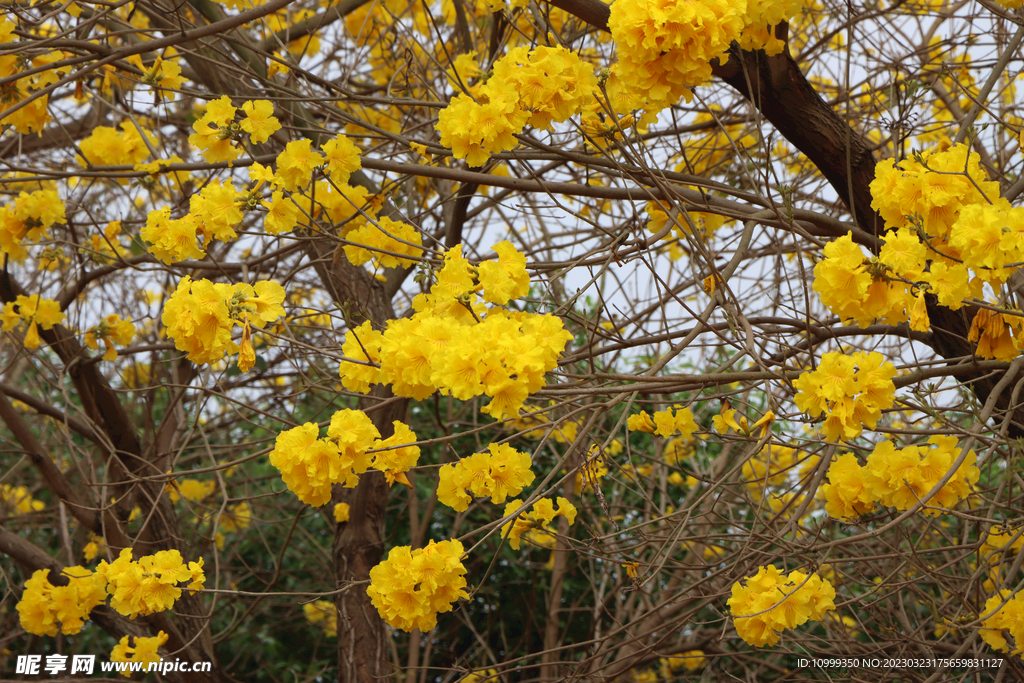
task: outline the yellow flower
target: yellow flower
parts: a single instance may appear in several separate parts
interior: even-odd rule
[[[370,418],[362,411],[347,409],[334,412],[328,431],[328,437],[336,441],[341,457],[342,477],[337,481],[347,488],[354,488],[358,482],[358,475],[366,471],[371,465],[371,457],[366,453],[380,443],[380,434]]]
[[[295,191],[305,187],[311,182],[312,174],[314,169],[324,163],[324,157],[317,152],[311,149],[311,142],[308,138],[288,143],[284,151],[277,157],[277,167],[276,182],[283,190]]]
[[[465,511],[473,497],[489,496],[493,503],[503,504],[507,497],[517,495],[534,480],[535,476],[531,469],[531,459],[529,454],[517,451],[507,444],[492,444],[488,446],[489,454],[479,453],[464,458],[457,463],[442,466],[439,473],[438,501],[458,511]]]
[[[663,658],[659,660],[661,667],[662,677],[668,680],[672,680],[674,672],[684,668],[689,671],[695,671],[704,667],[707,663],[707,659],[702,650],[692,650],[681,653],[680,655]]]
[[[123,346],[130,343],[135,333],[135,325],[128,320],[121,320],[119,314],[110,314],[101,323],[91,328],[85,335],[85,345],[92,350],[98,349],[98,342],[102,341],[106,347],[106,351],[103,356],[103,360],[114,360],[117,356],[117,351],[114,347],[115,343]]]
[[[835,590],[828,581],[815,574],[809,576],[799,571],[793,571],[786,577],[773,565],[761,566],[756,576],[745,578],[746,586],[740,580],[733,584],[728,604],[733,615],[737,634],[749,644],[758,647],[775,645],[780,638],[780,632],[786,628],[794,628],[810,620],[817,621],[823,619],[826,613],[834,609]]]
[[[677,408],[654,412],[653,421],[655,427],[654,434],[669,438],[678,432],[683,440],[688,440],[699,427],[695,422],[691,410],[687,408]]]
[[[868,458],[867,465],[863,472],[863,486],[876,502],[902,510],[911,509],[949,471],[954,461],[959,454],[956,436],[931,436],[928,442],[933,448],[925,446],[910,446],[897,450],[890,440],[881,441]],[[971,488],[980,478],[980,470],[975,466],[976,454],[971,449],[962,465],[929,502],[925,514],[938,515],[943,508],[951,508],[970,494]]]
[[[753,424],[750,428],[751,432],[758,427],[763,428],[760,436],[762,438],[771,431],[771,426],[775,419],[775,415],[773,411],[770,410],[765,413],[765,415]]]
[[[303,605],[303,611],[306,618],[309,623],[319,625],[323,630],[326,637],[336,637],[337,633],[337,608],[332,602],[325,600],[319,600],[314,602]]]
[[[226,183],[216,180],[208,183],[201,191],[190,198],[190,212],[199,231],[204,235],[207,247],[212,238],[227,242],[237,237],[234,227],[242,220],[241,196],[230,180]]]
[[[234,324],[249,324],[260,329],[284,314],[282,303],[285,295],[283,287],[270,281],[261,281],[253,285],[244,284],[231,285],[199,280],[194,282],[186,275],[166,303],[162,317],[168,336],[175,341],[176,348],[188,352],[190,361],[197,363],[212,363],[222,358],[225,353],[234,353],[239,347],[230,339]]]
[[[26,514],[45,509],[45,503],[32,497],[31,493],[27,487],[23,486],[15,486],[7,484],[0,484],[0,508],[4,508],[10,511],[10,514]]]
[[[822,484],[821,489],[826,501],[826,511],[834,518],[849,520],[874,509],[874,499],[865,486],[865,470],[857,461],[856,456],[851,453],[846,453],[833,462],[828,471],[829,484]]]
[[[301,501],[314,506],[320,506],[329,501],[331,496],[331,486],[342,477],[342,460],[338,445],[329,439],[318,439],[318,430],[315,424],[307,423],[281,433],[276,440],[275,447],[270,456],[270,461],[281,473],[285,485],[297,495]],[[357,474],[366,470],[362,468]]]
[[[1011,649],[1005,637],[1004,632],[1009,634],[1013,639],[1015,645],[1024,641],[1024,597],[1019,592],[1011,594],[1009,590],[1004,589],[988,598],[983,611],[982,627],[979,632],[985,642],[998,651],[1010,653]]]
[[[512,522],[506,523],[502,528],[502,535],[508,538],[509,544],[513,549],[519,549],[522,535],[526,534],[526,540],[541,547],[551,547],[555,546],[554,530],[549,526],[556,516],[565,516],[570,526],[574,523],[578,510],[565,498],[557,497],[557,509],[550,499],[543,498],[535,502],[531,509],[522,513]],[[522,506],[522,501],[516,499],[506,505],[504,516],[509,516]]]
[[[86,561],[89,562],[93,561],[105,548],[105,540],[103,537],[90,533],[90,541],[83,548],[83,555]]]
[[[274,110],[273,104],[266,100],[256,100],[243,103],[242,108],[246,116],[240,123],[241,128],[250,134],[250,138],[253,143],[260,144],[265,142],[277,131],[281,129],[281,125],[278,120],[273,114]]]
[[[739,423],[736,418],[737,411],[730,408],[727,401],[723,401],[719,415],[713,416],[713,426],[716,431],[722,434],[726,434],[731,428],[738,433],[744,433],[748,432],[745,418],[741,416]]]
[[[79,566],[66,567],[63,573],[69,581],[67,586],[53,586],[48,579],[48,570],[37,570],[26,583],[21,599],[16,606],[22,627],[29,633],[54,636],[59,632],[70,636],[80,632],[91,611],[106,600],[105,582],[99,574]]]
[[[29,296],[18,295],[14,303],[17,310],[18,321],[26,324],[27,328],[24,341],[25,347],[31,349],[38,348],[42,342],[38,331],[40,327],[44,330],[49,330],[64,321],[65,315],[60,309],[59,302],[48,299],[43,299],[38,295]],[[4,311],[4,328],[14,320],[13,310],[9,312],[6,304]]]
[[[188,259],[201,259],[206,251],[197,245],[197,237],[198,227],[191,213],[180,219],[174,220],[170,219],[170,206],[161,209],[150,211],[147,217],[147,223],[140,233],[142,239],[150,243],[149,252],[167,265]]]
[[[171,609],[182,593],[177,584],[188,581],[192,581],[187,588],[200,587],[204,577],[201,567],[202,561],[185,566],[178,550],[161,551],[153,555],[140,558],[137,562],[132,560],[132,548],[124,548],[114,562],[108,564],[105,560],[100,562],[95,573],[97,579],[105,584],[106,591],[110,596],[110,606],[120,614],[132,617],[143,616]]]
[[[420,454],[420,448],[413,443],[417,440],[415,433],[406,425],[399,421],[393,421],[394,434],[385,440],[376,440],[371,447],[376,451],[370,466],[384,473],[389,486],[397,481],[411,488],[413,487],[404,473],[416,465]]]
[[[512,244],[506,240],[493,246],[492,250],[499,254],[499,261],[485,261],[479,267],[479,281],[484,290],[484,299],[492,303],[505,306],[510,300],[524,296],[528,293],[530,280],[525,268],[526,260],[524,256],[518,252]]]
[[[646,411],[642,411],[638,414],[629,416],[627,423],[627,427],[629,431],[639,431],[654,434],[656,427],[654,422]]]
[[[264,228],[268,234],[275,235],[292,231],[297,224],[299,217],[299,208],[290,197],[285,198],[282,191],[278,190],[272,193],[271,201],[262,201],[263,206],[267,208],[268,212],[264,220]]]
[[[389,626],[407,631],[417,628],[425,632],[435,628],[437,614],[450,611],[452,603],[461,598],[467,598],[465,574],[466,570],[460,560],[464,550],[462,544],[455,539],[436,543],[432,539],[427,547],[413,550],[408,546],[393,547],[385,560],[370,570],[370,584],[367,589],[371,602]]]
[[[0,254],[9,256],[14,262],[23,260],[29,255],[22,242],[27,239],[35,240],[45,238],[50,228],[57,224],[65,224],[65,206],[55,190],[41,190],[29,193],[22,191],[13,203],[0,207]]]
[[[243,329],[243,334],[242,341],[239,347],[239,354],[237,362],[238,370],[244,373],[251,369],[255,362],[255,352],[251,340],[251,330],[247,317]]]
[[[881,415],[881,411],[893,405],[895,388],[891,379],[895,374],[895,367],[876,352],[858,352],[849,356],[840,352],[824,353],[817,370],[801,374],[793,384],[798,391],[794,399],[798,408],[813,417],[826,413],[826,420],[823,426],[827,439],[834,442],[842,438],[851,439],[859,436],[865,425],[873,429]]]
[[[335,521],[340,524],[348,521],[350,517],[350,507],[348,503],[337,503],[334,508],[333,512]]]
[[[150,662],[157,663],[163,660],[156,651],[166,643],[169,637],[167,633],[161,630],[156,637],[134,637],[135,647],[129,646],[130,636],[124,636],[114,648],[111,653],[110,660],[116,662],[141,662],[142,671],[146,671]],[[122,670],[121,674],[127,677],[131,675],[130,670]]]
[[[149,142],[148,146],[139,129],[130,121],[125,121],[120,124],[121,131],[105,126],[96,127],[90,135],[79,143],[79,148],[89,165],[123,165],[134,166],[150,156],[150,146],[156,147],[159,140],[151,133],[145,130],[145,135]]]
[[[344,246],[344,252],[349,261],[356,265],[361,265],[371,260],[385,268],[409,267],[415,262],[402,256],[418,257],[422,253],[420,233],[410,224],[393,220],[382,216],[375,224],[367,223],[347,233],[345,238],[354,244]]]
[[[360,149],[346,136],[340,134],[326,142],[321,148],[324,152],[326,159],[326,170],[333,183],[338,186],[347,185],[351,174],[361,168]]]
[[[619,61],[617,65],[619,74],[632,90],[642,93],[650,100],[664,106],[674,104],[680,97],[689,96],[689,89],[708,80],[711,75],[711,60],[727,60],[726,52],[732,41],[737,40],[744,27],[746,3],[726,0],[708,0],[698,3],[681,0],[627,0],[613,4],[609,20],[609,28],[618,50]]]

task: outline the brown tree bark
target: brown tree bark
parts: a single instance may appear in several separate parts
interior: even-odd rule
[[[344,590],[336,596],[335,604],[338,610],[339,683],[372,683],[390,675],[387,627],[369,598],[364,582],[369,579],[369,572],[381,559],[384,553],[385,513],[389,489],[382,472],[370,471],[361,476],[356,488],[334,487],[333,503],[346,503],[350,506],[348,522],[337,524],[333,547],[336,587]],[[322,281],[343,313],[350,328],[369,320],[376,327],[382,327],[396,315],[383,286],[363,268],[352,265],[327,237],[310,240],[307,251]],[[366,411],[383,438],[393,435],[393,421],[405,419],[409,399],[394,397],[389,387],[378,386],[360,402],[359,408]]]

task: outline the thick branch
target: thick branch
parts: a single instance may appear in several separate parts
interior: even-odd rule
[[[7,385],[0,385],[0,392],[15,400],[23,402],[38,413],[54,419],[59,423],[67,425],[70,429],[98,446],[105,448],[108,446],[102,439],[89,425],[73,417],[56,407],[28,393]]]
[[[354,581],[367,581],[370,570],[380,561],[384,551],[385,511],[389,490],[382,473],[372,471],[362,475],[356,488],[334,487],[333,503],[347,503],[350,507],[350,519],[336,527],[333,550],[336,586],[340,588]],[[386,644],[389,637],[385,624],[370,601],[365,589],[344,591],[336,596],[336,606],[339,611],[338,630],[339,679],[340,683],[361,683],[390,676]],[[383,287],[365,269],[351,264],[340,250],[336,251],[330,239],[323,237],[309,241],[308,253],[324,285],[343,313],[350,329],[368,320],[376,327],[382,327],[396,315]],[[360,401],[360,408],[369,412],[375,426],[385,439],[393,433],[393,421],[404,419],[408,403],[407,399],[387,401],[392,395],[389,387],[378,386],[371,395]]]
[[[99,516],[80,501],[74,489],[15,409],[0,387],[0,417],[24,449],[51,489],[68,507],[73,516],[87,528],[99,535],[103,534],[102,524]]]

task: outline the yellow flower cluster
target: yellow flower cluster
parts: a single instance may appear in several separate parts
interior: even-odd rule
[[[627,427],[629,431],[639,431],[658,435],[667,438],[672,436],[678,432],[683,440],[689,439],[699,428],[694,419],[692,412],[689,408],[676,407],[656,412],[651,416],[645,411],[630,416],[627,421]]]
[[[390,487],[396,481],[412,488],[412,485],[404,473],[416,465],[421,451],[418,446],[413,445],[417,438],[414,432],[406,425],[399,421],[393,421],[393,435],[383,440],[375,441],[372,446],[375,451],[373,459],[370,463],[370,467],[383,472]]]
[[[1024,531],[1020,528],[1003,528],[992,525],[989,529],[984,540],[979,548],[979,556],[988,561],[992,561],[996,553],[1001,553],[1006,550],[1018,551],[1024,548]]]
[[[325,600],[320,600],[303,605],[303,610],[306,620],[311,624],[318,625],[323,631],[325,636],[331,638],[336,637],[337,633],[337,609],[333,602]]]
[[[393,547],[386,559],[370,570],[370,584],[366,590],[372,603],[389,626],[407,631],[417,628],[425,633],[435,627],[437,614],[450,611],[455,600],[469,597],[464,588],[468,585],[464,577],[466,570],[461,561],[464,549],[458,540],[449,540],[435,543],[432,539],[427,547],[413,550],[408,546]]]
[[[496,305],[507,305],[511,300],[525,296],[529,290],[529,277],[526,271],[526,257],[519,253],[511,243],[506,240],[495,245],[491,248],[500,257],[495,261],[491,259],[480,264],[477,271],[479,286],[482,290],[482,299]],[[455,286],[453,282],[446,282],[449,287]],[[439,295],[435,300],[442,299],[444,295]]]
[[[38,348],[41,344],[38,328],[49,330],[64,321],[65,315],[60,309],[59,302],[48,299],[43,299],[38,295],[29,296],[19,295],[14,302],[4,304],[0,317],[0,325],[4,331],[12,331],[23,323],[26,327],[24,342],[25,347],[31,349]]]
[[[732,594],[727,603],[731,610],[738,635],[749,644],[756,647],[772,646],[778,643],[783,629],[797,627],[808,621],[821,621],[827,612],[834,609],[835,590],[829,581],[815,574],[808,575],[795,569],[785,576],[773,565],[761,567],[756,575],[745,579],[746,585],[739,581],[732,585]]]
[[[857,352],[849,356],[840,351],[823,354],[817,370],[802,373],[792,384],[799,391],[794,398],[797,407],[812,417],[827,414],[822,428],[828,440],[834,442],[859,436],[864,426],[874,429],[883,409],[893,406],[895,389],[892,379],[896,371],[892,364],[884,361],[884,357],[878,352]]]
[[[691,98],[689,89],[711,78],[711,60],[728,60],[726,52],[733,41],[738,40],[745,26],[747,4],[745,0],[620,0],[612,4],[608,25],[618,53],[617,73],[632,91],[645,93],[648,100],[661,108],[673,104],[682,97]]]
[[[130,636],[125,635],[113,649],[110,656],[110,661],[119,662],[141,662],[142,671],[146,670],[150,662],[156,663],[162,660],[157,650],[166,643],[169,637],[167,633],[161,630],[156,637],[134,637],[135,645],[129,647]],[[130,678],[131,670],[122,670],[120,674]]]
[[[691,672],[696,671],[704,667],[707,663],[707,659],[703,650],[691,650],[682,653],[677,656],[664,657],[659,659],[660,669],[662,677],[667,681],[672,680],[676,677],[675,672],[684,669]]]
[[[210,516],[216,520],[219,532],[231,532],[245,530],[251,524],[252,514],[248,502],[243,501],[239,503],[227,506],[225,510],[218,517],[214,514]]]
[[[514,549],[519,549],[522,538],[525,534],[525,540],[535,545],[548,548],[552,547],[556,544],[555,531],[550,525],[556,516],[565,516],[570,526],[574,523],[577,513],[575,506],[563,497],[559,496],[556,501],[557,509],[550,499],[544,498],[538,500],[529,511],[524,511],[513,521],[505,524],[502,528],[502,535],[508,539],[510,546]],[[524,503],[517,499],[509,502],[506,506],[503,516],[508,516],[516,512]]]
[[[375,215],[376,209],[364,205],[367,193],[364,188],[347,186],[351,173],[361,168],[360,150],[348,137],[339,134],[321,146],[322,154],[313,149],[310,140],[305,139],[289,142],[276,159],[277,171],[255,162],[250,168],[250,179],[254,184],[244,202],[249,208],[264,207],[267,211],[263,225],[268,234],[274,235],[290,231],[295,227],[302,216],[316,217],[322,211],[326,212],[333,224],[341,226],[342,237],[356,227],[364,226],[367,218]],[[304,194],[311,185],[314,171],[321,167],[330,180],[316,182],[315,193]],[[413,231],[412,235],[402,233],[401,238],[419,244],[419,235]],[[263,199],[260,189],[266,184],[272,188],[270,199]],[[378,244],[370,241],[377,248],[393,251],[394,244],[387,242]],[[396,227],[411,230],[411,226],[395,223]],[[376,235],[372,236],[380,241],[382,234]],[[406,247],[400,246],[397,250],[401,253]],[[361,208],[365,215],[357,215]]]
[[[976,353],[980,356],[1005,361],[1013,360],[1024,348],[1024,319],[1019,315],[1010,315],[998,313],[985,308],[980,308],[973,319],[968,335],[968,340],[977,343]]]
[[[91,533],[89,536],[90,540],[83,548],[83,556],[87,562],[92,562],[101,552],[105,552],[106,546],[105,539],[101,536]]]
[[[849,520],[873,510],[875,506],[875,498],[868,489],[864,478],[865,468],[860,465],[855,454],[847,453],[837,458],[830,466],[828,472],[829,483],[821,485],[820,490],[826,502],[826,513],[835,518]]]
[[[513,149],[517,143],[515,136],[528,124],[539,129],[550,129],[552,124],[565,121],[591,103],[597,88],[597,80],[592,67],[566,48],[541,46],[531,50],[526,47],[514,48],[494,64],[492,77],[485,83],[457,96],[438,116],[437,128],[442,144],[451,148],[455,159],[465,158],[470,166],[482,166],[492,154]]]
[[[813,289],[818,292],[823,303],[843,320],[856,320],[863,328],[878,318],[892,324],[907,320],[908,312],[915,310],[915,300],[908,285],[884,278],[884,267],[866,258],[860,247],[851,240],[853,236],[849,233],[826,245],[823,251],[824,257],[815,267]],[[917,239],[907,230],[901,230],[898,237]],[[886,237],[886,248],[890,248],[896,241],[896,237]],[[915,298],[920,308],[924,305],[923,294]],[[916,318],[913,325],[916,330],[921,327]],[[925,248],[920,244],[922,257]]]
[[[241,106],[246,117],[237,123],[234,119],[238,109],[231,104],[230,98],[225,95],[219,99],[209,103],[203,116],[197,119],[193,125],[194,132],[189,138],[190,143],[202,151],[204,159],[211,163],[226,161],[233,161],[240,155],[240,149],[232,143],[241,140],[244,133],[249,133],[251,143],[258,144],[266,142],[282,126],[273,114],[273,104],[266,100],[247,101]]]
[[[344,240],[354,243],[344,246],[345,255],[353,265],[362,265],[372,260],[379,267],[388,268],[409,267],[415,262],[401,256],[418,257],[422,252],[422,243],[420,233],[410,224],[385,217],[379,217],[372,223],[365,221],[359,226],[346,232]]]
[[[331,181],[321,180],[311,185],[312,191],[307,194],[303,188],[302,193],[285,196],[280,188],[273,191],[270,201],[261,202],[268,212],[264,221],[265,230],[270,234],[277,234],[293,229],[301,217],[309,216],[315,218],[323,213],[338,229],[339,235],[344,237],[370,220],[375,219],[383,201],[382,195],[370,195],[366,189],[337,183],[332,175]],[[271,169],[254,164],[250,171],[250,177],[258,183],[257,188],[265,181],[278,188],[282,186]]]
[[[37,570],[26,583],[21,599],[16,606],[22,628],[31,634],[54,636],[59,632],[68,635],[78,634],[92,610],[106,600],[105,582],[102,576],[80,566],[66,567],[63,573],[70,580],[67,586],[53,586],[48,579],[48,570]]]
[[[15,201],[0,208],[0,255],[6,255],[15,261],[23,260],[29,255],[22,243],[25,239],[37,240],[45,237],[48,229],[54,225],[65,223],[65,206],[55,190],[41,190],[33,192],[21,192]]]
[[[598,89],[598,82],[592,66],[581,60],[577,54],[561,46],[548,47],[540,46],[532,49],[522,46],[511,49],[493,65],[493,75],[486,84],[495,90],[512,90],[519,95],[519,107],[530,113],[528,124],[536,129],[551,130],[552,124],[564,122],[590,104],[595,93]]]
[[[1002,577],[1004,564],[1011,564],[1017,552],[1024,548],[1024,534],[1020,528],[1004,527],[999,527],[992,525],[989,529],[984,540],[978,550],[979,565],[988,570],[989,576],[983,584],[983,589],[987,591],[994,591]]]
[[[876,165],[875,178],[870,187],[873,199],[872,205],[880,214],[890,229],[919,227],[932,241],[931,246],[941,253],[949,253],[946,248],[951,229],[963,207],[971,204],[986,205],[997,200],[1000,194],[998,182],[989,181],[980,165],[980,156],[963,143],[951,146],[946,140],[936,148],[903,160],[898,164],[893,160],[885,160]]]
[[[173,481],[168,483],[167,488],[169,499],[173,502],[177,502],[182,499],[198,502],[202,501],[209,496],[213,494],[216,489],[216,482],[211,480],[207,481],[203,481],[189,478],[184,478],[179,481]]]
[[[16,514],[26,514],[45,509],[45,503],[32,497],[30,490],[24,486],[15,486],[7,484],[0,484],[0,508],[5,511],[6,516],[12,516]]]
[[[89,165],[124,165],[133,166],[141,162],[149,156],[151,147],[155,148],[158,143],[157,138],[150,132],[140,128],[130,121],[125,121],[120,124],[121,131],[111,127],[99,126],[86,138],[79,143],[79,148]]]
[[[42,95],[17,111],[5,116],[0,116],[0,125],[12,125],[18,133],[25,134],[41,131],[50,118],[48,110],[48,95]],[[48,65],[71,56],[61,50],[29,57],[17,49],[9,49],[0,58],[0,79],[7,79],[22,71]],[[3,87],[3,106],[8,108],[26,98],[31,93],[59,80],[59,72],[68,69],[50,69],[6,83]],[[4,19],[0,24],[0,43],[10,43],[17,42],[13,32],[17,26],[10,21]]]
[[[515,496],[535,480],[535,476],[531,469],[531,458],[529,454],[517,451],[507,444],[492,444],[488,445],[489,453],[477,453],[462,459],[458,463],[442,466],[439,472],[438,501],[460,512],[465,511],[474,497],[490,497],[493,503],[503,504],[508,496]]]
[[[982,626],[979,633],[985,642],[998,651],[1021,657],[1024,652],[1024,595],[1004,589],[988,598],[983,613]],[[1006,634],[1013,639],[1013,648],[1007,640]]]
[[[215,180],[206,184],[201,191],[190,198],[190,213],[178,219],[170,219],[170,207],[150,211],[147,217],[147,223],[140,234],[144,240],[151,243],[149,250],[153,255],[168,265],[182,260],[202,258],[214,238],[227,242],[237,237],[234,227],[243,219],[242,204],[243,194],[237,191],[231,181],[225,183]],[[203,247],[197,246],[197,237],[203,241]]]
[[[134,618],[172,609],[174,602],[182,595],[178,583],[189,582],[185,588],[193,593],[203,588],[205,577],[202,558],[197,562],[189,562],[186,567],[178,550],[161,551],[133,562],[131,548],[124,548],[114,562],[109,564],[104,560],[97,566],[95,574],[98,580],[105,582],[107,592],[111,597],[110,606],[120,614]]]
[[[277,164],[277,170],[275,174],[275,184],[283,190],[296,191],[305,187],[311,182],[313,171],[325,162],[325,157],[312,149],[310,139],[303,139],[289,142],[283,152],[279,154],[276,160]]]
[[[797,14],[803,7],[801,0],[748,0],[746,12],[744,18],[745,27],[739,41],[741,49],[750,50],[764,49],[768,55],[780,54],[785,46],[785,42],[775,37],[773,29],[777,24],[789,20]]]
[[[517,415],[528,395],[544,386],[544,374],[555,367],[560,353],[571,336],[555,316],[510,311],[499,307],[489,308],[479,300],[478,290],[484,289],[483,299],[499,305],[528,293],[529,279],[525,269],[525,259],[507,242],[495,246],[499,259],[474,268],[462,257],[460,245],[450,250],[429,294],[418,295],[413,304],[416,313],[410,318],[389,321],[383,332],[374,329],[368,321],[346,333],[340,370],[343,385],[350,391],[367,393],[371,384],[391,384],[395,394],[422,400],[437,390],[463,401],[485,394],[493,400],[481,410],[496,419]]]
[[[897,450],[890,440],[881,441],[868,457],[866,466],[860,466],[854,454],[844,454],[830,466],[828,474],[830,484],[821,485],[826,502],[826,510],[833,518],[850,519],[872,510],[876,504],[894,507],[899,510],[911,509],[949,471],[958,455],[956,436],[931,436],[928,442],[932,447],[911,445]],[[970,494],[971,488],[979,479],[980,471],[975,465],[976,455],[972,449],[962,464],[948,481],[929,502],[925,514],[940,515],[940,508],[950,509]]]
[[[351,489],[357,485],[359,476],[371,467],[384,473],[389,485],[396,481],[410,485],[404,473],[417,464],[420,451],[414,444],[417,436],[403,422],[394,422],[394,435],[381,441],[379,432],[367,415],[359,410],[344,409],[334,413],[328,429],[328,438],[318,438],[319,430],[315,424],[308,423],[280,433],[270,456],[271,464],[281,471],[284,483],[305,503],[315,506],[323,505],[331,499],[331,486],[336,483]]]
[[[93,350],[98,350],[98,342],[102,341],[106,349],[102,359],[109,361],[116,359],[118,353],[113,344],[126,345],[131,342],[135,334],[135,325],[129,320],[121,320],[119,314],[112,314],[107,316],[98,324],[89,329],[86,333],[84,340],[87,347]]]
[[[181,75],[180,63],[167,59],[177,54],[173,47],[167,50],[163,55],[157,56],[154,62],[148,66],[144,64],[141,55],[135,54],[128,57],[127,61],[143,72],[142,82],[153,87],[154,96],[158,101],[167,94],[164,90],[177,90],[187,79]]]
[[[757,454],[744,462],[741,471],[747,490],[753,501],[766,504],[775,514],[785,510],[794,510],[804,498],[795,491],[800,487],[793,485],[808,476],[818,464],[818,456],[810,456],[794,448],[769,443]]]
[[[308,423],[283,432],[277,437],[274,450],[270,453],[270,463],[281,471],[284,484],[305,503],[315,506],[323,505],[330,500],[332,485],[339,480],[350,487],[357,483],[359,474],[364,473],[370,464],[366,451],[380,434],[372,424],[352,424],[358,429],[347,434],[348,447],[343,451],[333,439],[318,439],[319,431],[314,423]]]
[[[867,258],[848,235],[826,246],[823,260],[816,266],[814,287],[825,305],[845,320],[854,319],[863,327],[880,318],[890,325],[908,321],[913,330],[928,330],[930,322],[923,293],[932,292],[940,305],[957,311],[967,299],[983,298],[986,284],[998,292],[1014,270],[1011,266],[1024,260],[1024,210],[999,197],[999,183],[988,180],[980,165],[980,157],[963,144],[952,145],[944,139],[937,148],[897,163],[891,160],[879,163],[871,187],[873,202],[889,229],[878,257]],[[1024,332],[1019,322],[987,313],[975,322],[972,341],[977,341],[979,356],[1009,360],[1024,350]]]
[[[177,349],[188,353],[188,359],[197,364],[217,362],[227,353],[234,353],[239,347],[230,339],[234,325],[241,324],[246,330],[250,324],[260,329],[284,314],[283,302],[286,294],[280,284],[269,281],[261,281],[251,285],[241,283],[233,285],[211,282],[204,279],[193,282],[190,277],[185,276],[166,304],[161,319]]]
[[[325,158],[325,170],[332,183],[338,187],[347,185],[350,175],[361,168],[360,149],[347,137],[340,134],[323,144],[321,148],[324,152]]]

